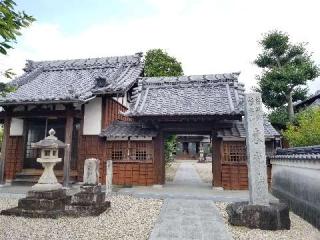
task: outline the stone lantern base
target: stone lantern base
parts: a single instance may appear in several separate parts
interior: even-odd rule
[[[65,205],[71,202],[71,196],[67,196],[65,189],[57,189],[59,190],[41,191],[34,191],[32,190],[28,192],[26,197],[19,200],[18,203],[18,207],[13,208],[1,211],[1,215],[10,215],[27,217],[34,218],[57,218],[64,215]]]
[[[256,205],[251,205],[247,202],[236,202],[228,205],[226,209],[229,217],[228,220],[231,225],[240,226],[244,226],[250,228],[258,228],[264,230],[278,230],[285,229],[289,230],[290,226],[289,209],[287,205],[283,203],[272,203],[268,206]]]

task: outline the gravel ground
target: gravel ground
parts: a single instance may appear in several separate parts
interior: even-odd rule
[[[211,162],[208,162],[204,163],[193,163],[193,165],[198,173],[202,181],[206,183],[212,183],[212,177],[213,179],[212,170],[212,164]]]
[[[104,213],[97,217],[69,218],[64,217],[59,219],[30,219],[19,217],[0,216],[0,240],[31,239],[48,239],[53,240],[57,239],[61,240],[66,239],[70,240],[75,239],[135,239],[139,240],[148,238],[161,209],[162,204],[162,200],[140,199],[129,196],[115,195],[107,198],[111,201],[111,208],[109,212]],[[0,198],[0,210],[17,205],[17,199]]]
[[[166,165],[165,171],[165,175],[166,181],[171,182],[172,182],[180,165],[180,163],[178,162],[171,162]]]
[[[216,201],[216,205],[224,219],[228,230],[232,233],[234,240],[264,240],[268,239],[274,240],[272,239],[281,240],[296,240],[300,239],[307,240],[320,240],[320,232],[310,224],[295,214],[290,211],[291,226],[291,230],[267,231],[268,230],[249,229],[244,227],[240,227],[229,225],[227,220],[228,216],[226,210],[227,203],[217,202]]]

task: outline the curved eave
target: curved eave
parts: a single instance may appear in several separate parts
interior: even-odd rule
[[[169,119],[181,118],[196,119],[200,118],[205,119],[218,119],[216,118],[222,119],[220,118],[227,119],[233,119],[237,120],[237,119],[241,120],[244,115],[244,111],[243,113],[242,111],[238,113],[224,114],[160,114],[154,115],[140,114],[136,114],[124,113],[125,116],[133,118],[151,118],[156,120],[159,119],[166,119],[171,118]]]
[[[82,104],[86,102],[88,100],[43,100],[41,101],[22,101],[18,102],[14,101],[10,102],[0,102],[0,106],[4,106],[21,105],[28,105],[45,104],[55,104],[74,103],[78,103]]]

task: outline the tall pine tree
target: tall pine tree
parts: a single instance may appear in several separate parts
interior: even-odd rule
[[[255,64],[259,67],[263,69],[261,76],[258,77],[258,86],[257,90],[262,93],[262,100],[267,107],[273,110],[285,106],[287,107],[287,113],[290,121],[292,121],[294,116],[293,101],[302,100],[306,97],[307,91],[307,81],[312,80],[318,76],[319,76],[319,69],[311,59],[311,55],[306,49],[303,43],[292,44],[290,41],[289,35],[283,32],[275,30],[265,34],[260,43],[262,50],[255,61]]]

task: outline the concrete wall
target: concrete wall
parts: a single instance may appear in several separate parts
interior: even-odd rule
[[[272,170],[272,192],[275,196],[288,203],[291,209],[297,214],[315,226],[320,229],[320,146],[315,147],[296,148],[286,149],[279,149],[274,157],[271,158]]]

